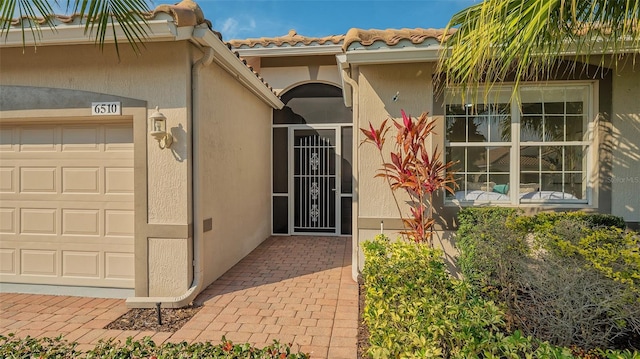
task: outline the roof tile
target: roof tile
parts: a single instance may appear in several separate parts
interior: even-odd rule
[[[420,44],[429,39],[434,39],[439,41],[452,35],[455,30],[454,29],[447,32],[443,29],[425,29],[421,28],[411,29],[391,29],[381,30],[373,29],[367,30],[352,28],[347,32],[343,46],[343,50],[346,51],[352,43],[359,43],[364,46],[369,46],[378,41],[382,41],[388,46],[393,46],[404,40],[409,40],[414,44]]]
[[[329,44],[340,44],[344,39],[344,35],[334,35],[323,37],[308,37],[297,34],[296,30],[291,29],[287,35],[279,37],[268,38],[264,37],[260,38],[253,38],[241,40],[230,40],[229,43],[232,47],[238,48],[244,46],[251,48],[259,46],[262,47],[267,47],[273,45],[279,47],[286,44],[293,46],[300,44],[309,45],[315,42],[320,45]]]

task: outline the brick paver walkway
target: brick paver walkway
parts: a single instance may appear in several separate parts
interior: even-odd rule
[[[80,349],[88,348],[101,339],[151,336],[157,344],[167,341],[178,342],[219,341],[223,335],[235,342],[249,342],[258,346],[270,345],[274,339],[294,344],[294,348],[311,353],[312,358],[351,359],[356,358],[358,299],[357,285],[351,278],[351,239],[342,237],[272,237],[267,240],[198,296],[195,302],[204,306],[191,320],[175,333],[144,331],[125,331],[101,329],[127,311],[123,300],[59,296],[0,293],[0,333],[5,334],[12,332],[20,336],[56,336],[62,334],[69,340],[80,342]]]

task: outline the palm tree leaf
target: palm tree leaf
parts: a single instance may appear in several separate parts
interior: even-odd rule
[[[136,54],[139,54],[148,36],[148,21],[140,14],[149,13],[149,3],[145,0],[66,0],[66,11],[71,12],[85,21],[84,32],[90,36],[94,36],[95,42],[103,49],[110,26],[118,58],[120,56],[118,37],[115,24],[118,24],[125,38]],[[6,37],[11,26],[11,19],[15,16],[19,17],[22,31],[23,46],[27,45],[27,33],[31,33],[35,45],[41,38],[41,24],[35,20],[39,18],[48,19],[54,17],[54,5],[59,6],[58,0],[8,0],[0,2],[0,13],[1,19],[0,34]],[[54,26],[48,21],[44,21],[48,26],[55,31]]]
[[[520,81],[548,79],[561,69],[558,58],[572,56],[578,61],[616,68],[620,59],[625,55],[633,61],[640,48],[640,0],[486,0],[454,15],[446,29],[458,27],[454,34],[442,43],[447,51],[443,51],[438,68],[440,88],[456,86],[477,91],[482,85],[486,95],[494,84],[509,79],[515,81],[514,94]],[[605,62],[612,58],[612,63]]]

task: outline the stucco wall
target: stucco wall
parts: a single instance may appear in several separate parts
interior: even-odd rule
[[[258,99],[226,72],[214,63],[203,69],[200,74],[196,115],[200,119],[197,134],[200,140],[201,190],[199,195],[202,205],[202,220],[212,220],[212,230],[204,232],[204,284],[211,283],[268,237],[270,233],[271,209],[270,195],[271,141],[271,107]]]
[[[186,109],[186,101],[189,72],[185,71],[187,44],[183,43],[148,43],[141,56],[133,55],[126,45],[121,44],[121,59],[119,63],[113,47],[107,44],[103,53],[97,46],[88,45],[39,47],[35,53],[31,47],[24,50],[20,48],[3,48],[0,53],[1,60],[0,65],[0,84],[58,88],[89,91],[145,100],[150,108],[149,115],[154,107],[158,106],[168,119],[167,127],[177,127],[187,132]],[[182,137],[171,151],[160,151],[151,139],[147,140],[148,152],[149,205],[148,210],[149,223],[175,224],[188,222],[187,201],[186,161],[177,161],[173,155],[185,156],[187,151],[185,141]],[[86,105],[88,110],[91,104]]]
[[[106,45],[103,52],[95,45],[41,46],[35,52],[30,48],[2,48],[0,55],[0,84],[38,87],[55,91],[62,89],[89,91],[99,94],[108,94],[140,100],[142,104],[141,111],[133,113],[134,131],[135,231],[135,288],[137,296],[157,295],[162,296],[180,295],[189,287],[191,279],[191,241],[189,229],[192,220],[190,216],[190,155],[188,107],[190,103],[190,89],[191,47],[186,41],[161,43],[147,43],[141,55],[136,56],[127,45],[120,44],[120,60],[116,54],[113,45]],[[167,119],[167,128],[175,138],[171,149],[160,150],[156,141],[149,135],[149,117],[157,105]],[[74,98],[74,103],[58,104],[58,108],[67,108],[70,116],[90,116],[91,99],[87,99],[78,109],[78,99]],[[42,109],[36,116],[46,116],[46,109]],[[181,254],[167,256],[171,252]]]
[[[292,67],[264,67],[260,69],[260,74],[278,94],[295,86],[307,82],[321,82],[330,83],[340,87],[339,73],[336,66],[296,66]]]
[[[379,128],[381,122],[390,117],[401,120],[401,109],[412,116],[417,117],[423,112],[432,112],[432,68],[431,64],[410,64],[363,66],[359,67],[359,122],[355,125],[361,128],[368,128],[370,121],[375,128]],[[398,212],[388,185],[383,179],[374,177],[381,165],[380,156],[375,146],[366,144],[358,147],[358,157],[359,209],[358,218],[399,218]],[[394,147],[393,140],[395,127],[388,123],[392,127],[387,137],[385,158],[389,159],[388,152]],[[358,138],[353,141],[359,144],[364,138],[362,132],[356,130]],[[397,93],[397,101],[392,100]],[[400,196],[398,200],[402,201],[404,197]]]
[[[613,77],[612,105],[613,109],[611,118],[612,126],[612,151],[613,155],[612,176],[603,180],[610,185],[612,190],[612,214],[624,217],[627,222],[640,222],[640,66],[636,65],[634,70],[630,60],[627,65]]]

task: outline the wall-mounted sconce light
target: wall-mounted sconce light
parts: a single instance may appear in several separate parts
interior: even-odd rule
[[[397,102],[399,98],[399,92],[398,90],[394,96],[393,96],[392,100],[395,102]]]
[[[161,149],[170,148],[173,142],[173,138],[171,134],[167,132],[166,127],[166,117],[162,113],[158,111],[158,107],[156,107],[155,112],[149,117],[151,126],[150,133],[158,142]]]

